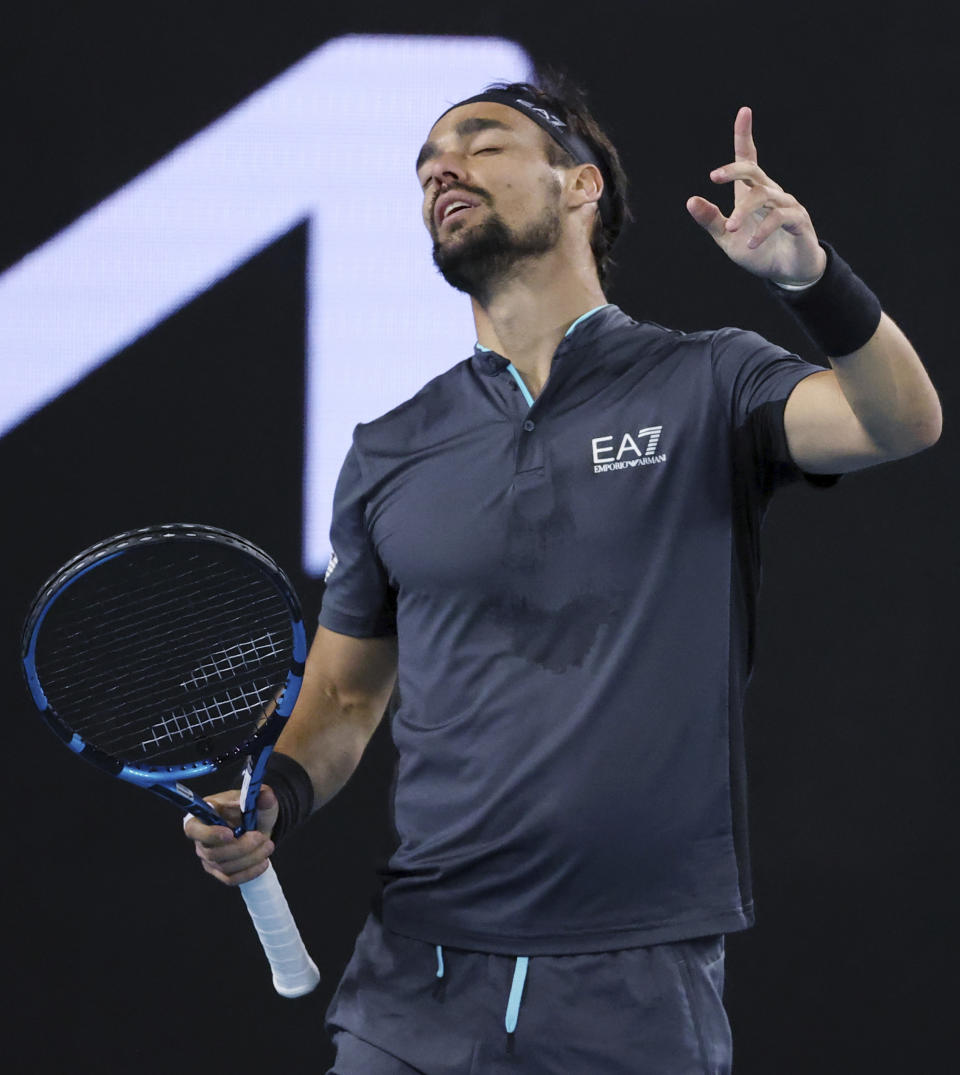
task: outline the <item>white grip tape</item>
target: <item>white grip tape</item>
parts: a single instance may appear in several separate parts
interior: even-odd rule
[[[312,991],[320,981],[320,974],[304,945],[272,864],[268,862],[266,872],[239,887],[272,970],[274,988],[284,997],[298,997]]]

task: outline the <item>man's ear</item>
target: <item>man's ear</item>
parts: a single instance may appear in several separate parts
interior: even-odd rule
[[[574,199],[572,203],[575,207],[585,204],[597,204],[602,196],[604,185],[602,174],[597,166],[589,163],[585,163],[578,166],[574,181],[570,189],[572,195]]]

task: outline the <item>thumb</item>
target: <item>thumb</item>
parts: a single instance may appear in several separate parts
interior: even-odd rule
[[[693,196],[686,202],[686,208],[695,221],[702,227],[711,234],[714,239],[718,241],[726,235],[724,227],[726,220],[719,208],[714,204],[699,196]]]
[[[279,806],[277,798],[274,792],[268,785],[264,784],[261,788],[257,801],[257,830],[269,836],[275,826],[279,812]]]

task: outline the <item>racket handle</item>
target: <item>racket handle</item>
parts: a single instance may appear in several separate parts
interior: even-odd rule
[[[245,902],[272,970],[274,987],[280,995],[291,998],[301,996],[313,990],[320,981],[320,974],[304,945],[272,864],[268,861],[267,870],[259,876],[239,886]]]

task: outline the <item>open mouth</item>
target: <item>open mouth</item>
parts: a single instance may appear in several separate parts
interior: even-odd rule
[[[441,222],[445,223],[453,218],[463,214],[474,207],[464,203],[455,203],[447,209],[444,214]]]
[[[479,203],[477,198],[455,192],[448,192],[439,198],[434,208],[434,215],[435,225],[439,229],[447,222],[458,218],[472,209],[477,207]]]

